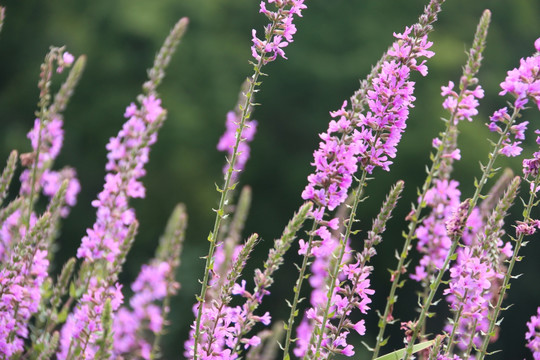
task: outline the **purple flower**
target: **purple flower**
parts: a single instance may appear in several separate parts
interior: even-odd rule
[[[540,57],[539,53],[534,55],[520,60],[520,67],[507,72],[507,78],[500,84],[502,91],[498,94],[502,96],[508,93],[512,94],[516,99],[514,102],[514,108],[521,109],[528,103],[528,98],[532,99],[540,110]],[[535,42],[536,51],[540,51],[540,47],[537,46],[540,42],[538,38]]]
[[[152,346],[148,339],[146,332],[149,331],[155,335],[162,331],[163,323],[163,319],[162,308],[157,303],[163,300],[168,294],[170,290],[175,291],[179,286],[176,282],[172,284],[168,283],[171,276],[171,266],[166,262],[156,262],[149,265],[143,265],[137,278],[131,287],[134,293],[130,301],[131,310],[125,307],[121,307],[114,319],[113,327],[114,333],[114,344],[113,352],[115,356],[120,356],[130,354],[138,354],[144,359],[150,359],[150,355]]]
[[[13,257],[3,262],[3,267],[0,271],[0,351],[2,358],[10,359],[14,355],[22,351],[24,344],[24,339],[27,339],[29,334],[28,325],[31,318],[38,310],[41,300],[41,287],[48,274],[49,263],[46,249],[36,249],[33,255],[31,263],[27,263],[19,259],[15,261]]]
[[[59,350],[57,353],[57,359],[71,359],[76,352],[80,351],[77,357],[83,359],[89,359],[94,358],[98,348],[97,342],[100,338],[103,328],[101,319],[106,301],[110,301],[113,313],[119,308],[123,301],[123,296],[121,290],[121,285],[117,284],[111,287],[104,287],[96,277],[90,279],[87,292],[83,296],[73,312],[68,317],[61,331]]]
[[[530,98],[535,103],[540,111],[540,55],[538,52],[531,56],[520,60],[520,66],[508,72],[506,78],[500,85],[502,90],[498,95],[512,94],[515,99],[513,105],[516,115],[511,118],[508,114],[507,107],[496,111],[490,118],[491,122],[488,126],[490,130],[502,134],[502,128],[499,124],[509,125],[517,116],[517,112],[524,109]],[[510,133],[504,135],[503,142],[503,147],[499,152],[505,156],[514,157],[520,155],[522,150],[520,141],[514,140],[524,140],[524,133],[528,123],[524,122],[517,124],[511,124]],[[539,38],[535,42],[535,48],[539,51]],[[510,134],[513,136],[512,140]]]
[[[128,202],[130,198],[141,198],[145,196],[145,188],[139,179],[146,174],[144,167],[148,161],[149,147],[157,140],[156,129],[156,121],[164,111],[160,105],[160,100],[155,98],[153,94],[142,99],[143,106],[139,109],[132,103],[126,110],[125,115],[128,119],[116,138],[111,138],[106,147],[109,152],[107,156],[106,170],[110,171],[106,174],[104,187],[97,199],[92,202],[93,206],[97,208],[96,221],[92,228],[88,229],[77,252],[77,256],[92,261],[103,259],[112,262],[120,252],[120,247],[128,233],[128,229],[135,219],[134,209],[130,208]]]
[[[535,360],[540,360],[540,306],[537,310],[537,314],[531,317],[529,323],[528,321],[526,325],[528,330],[524,338],[527,340],[527,346],[531,351]],[[540,42],[540,41],[536,41],[540,43]]]
[[[302,17],[301,11],[308,7],[304,4],[304,0],[268,0],[268,4],[274,3],[275,11],[269,11],[265,2],[261,0],[260,7],[260,13],[265,14],[272,23],[265,26],[265,39],[261,40],[257,36],[256,30],[252,30],[252,37],[253,45],[251,48],[253,57],[258,61],[262,61],[263,64],[273,61],[279,56],[286,58],[283,48],[293,41],[293,36],[296,32],[296,28],[293,22],[294,15]]]
[[[237,155],[233,171],[232,178],[233,182],[238,176],[238,172],[242,171],[245,167],[245,165],[250,155],[250,146],[247,144],[253,140],[257,126],[257,121],[253,120],[246,120],[245,125],[242,131],[241,138],[238,147]],[[226,130],[220,139],[217,146],[217,150],[227,152],[229,162],[232,157],[236,140],[236,134],[238,130],[239,123],[239,119],[237,115],[234,111],[227,112]],[[228,163],[223,169],[223,173],[225,174],[229,171],[230,164]]]
[[[417,249],[423,256],[416,268],[415,273],[409,277],[417,281],[429,281],[428,276],[438,269],[441,269],[448,252],[451,246],[451,240],[447,233],[445,224],[451,217],[455,209],[459,206],[460,198],[459,183],[454,180],[442,180],[436,179],[433,187],[427,191],[424,200],[427,207],[431,207],[432,211],[428,216],[424,218],[421,224],[417,229],[415,234],[418,239]]]
[[[449,81],[449,86],[441,86],[441,95],[446,97],[443,103],[443,108],[447,110],[452,114],[455,114],[454,120],[454,124],[456,124],[461,120],[465,120],[472,121],[472,117],[478,114],[477,108],[479,104],[478,99],[484,98],[484,92],[480,85],[473,90],[465,89],[461,98],[453,89],[454,85],[453,81]]]
[[[406,126],[406,120],[415,99],[413,95],[414,83],[408,80],[412,69],[426,75],[427,69],[423,61],[419,66],[415,58],[434,56],[428,49],[431,45],[426,36],[416,39],[409,37],[412,28],[407,28],[403,34],[393,34],[397,38],[388,54],[394,59],[383,63],[380,71],[372,82],[373,88],[367,91],[367,101],[370,111],[365,115],[346,110],[347,102],[345,101],[340,110],[330,113],[333,119],[329,124],[327,132],[320,135],[319,149],[314,152],[314,160],[315,172],[308,176],[308,184],[302,194],[302,199],[314,201],[321,209],[327,208],[332,211],[346,199],[354,175],[360,162],[361,168],[371,174],[375,167],[380,167],[387,172],[392,162],[388,159],[396,157],[398,143]]]

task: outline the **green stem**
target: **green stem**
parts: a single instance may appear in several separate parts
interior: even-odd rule
[[[291,309],[288,321],[286,325],[286,336],[283,355],[283,360],[289,359],[289,349],[291,341],[292,328],[294,323],[294,320],[298,312],[297,307],[300,300],[300,292],[302,285],[303,281],[306,277],[305,273],[307,268],[310,263],[310,254],[312,249],[314,236],[314,232],[317,228],[319,224],[317,221],[314,221],[311,231],[309,233],[309,238],[306,252],[304,255],[302,265],[300,269],[298,278],[294,287],[294,296],[293,303],[290,305]]]
[[[203,305],[209,285],[209,276],[213,268],[214,260],[213,258],[216,247],[217,238],[219,234],[222,220],[227,216],[225,212],[226,200],[227,200],[229,191],[233,189],[231,185],[234,168],[238,154],[238,149],[239,145],[242,140],[242,133],[246,122],[250,115],[249,110],[251,106],[251,99],[256,90],[258,84],[258,78],[261,74],[261,69],[263,65],[263,56],[254,68],[254,73],[250,81],[248,91],[246,92],[245,101],[243,105],[241,117],[236,134],[236,139],[226,176],[223,188],[218,190],[221,194],[218,210],[215,210],[216,214],[213,230],[210,234],[208,238],[210,245],[208,253],[206,257],[205,271],[200,294],[197,298],[198,304],[198,310],[195,325],[194,345],[193,349],[194,353],[194,360],[198,358],[197,350],[200,336],[200,327],[203,309]]]

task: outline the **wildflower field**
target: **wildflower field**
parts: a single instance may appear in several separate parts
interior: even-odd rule
[[[0,357],[4,359],[331,359],[540,359],[540,289],[537,285],[540,172],[540,3],[532,0],[474,2],[443,0],[321,3],[309,0],[230,1],[226,4],[204,1],[162,2],[31,3],[1,3],[0,156],[7,160],[0,172]]]

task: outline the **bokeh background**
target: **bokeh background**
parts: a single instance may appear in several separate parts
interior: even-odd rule
[[[11,149],[29,150],[26,134],[32,124],[38,96],[37,81],[41,62],[50,45],[65,45],[73,55],[87,54],[88,60],[86,71],[65,114],[65,143],[56,166],[72,165],[77,171],[83,188],[77,205],[63,225],[56,266],[74,254],[87,227],[91,227],[96,215],[90,204],[103,185],[106,144],[110,136],[115,136],[122,124],[124,108],[136,97],[162,41],[179,17],[190,17],[189,29],[170,65],[166,78],[159,90],[169,116],[153,149],[145,182],[148,198],[134,202],[141,227],[121,279],[128,285],[153,252],[170,212],[178,201],[187,204],[189,223],[179,276],[182,288],[172,304],[172,325],[164,340],[164,358],[179,358],[192,319],[191,307],[201,279],[207,245],[206,237],[213,223],[213,211],[218,198],[214,184],[220,182],[224,156],[214,148],[224,129],[225,115],[235,105],[242,80],[250,74],[250,43],[252,27],[261,32],[266,20],[259,12],[259,1],[242,0],[217,1],[213,0],[74,0],[5,0],[0,3],[8,9],[0,40],[0,159],[6,159]],[[253,191],[253,204],[244,235],[257,232],[263,240],[253,256],[247,274],[261,263],[269,247],[302,201],[300,195],[311,169],[312,152],[318,145],[317,134],[326,130],[330,110],[336,110],[358,87],[358,80],[364,77],[393,39],[392,34],[415,22],[427,0],[339,0],[325,1],[309,0],[303,18],[298,19],[295,42],[286,49],[288,60],[280,59],[265,68],[266,73],[253,117],[260,122],[248,166],[241,178],[241,185],[249,184]],[[532,55],[534,41],[540,34],[540,0],[448,0],[430,37],[436,56],[427,62],[431,72],[425,79],[415,75],[417,101],[390,174],[378,170],[368,189],[369,197],[360,208],[361,228],[367,230],[390,186],[399,179],[406,180],[405,192],[374,261],[374,309],[382,309],[389,288],[387,268],[395,267],[394,250],[401,249],[404,218],[422,182],[432,140],[442,128],[440,86],[459,78],[479,17],[486,7],[493,13],[483,67],[478,76],[486,91],[476,122],[463,124],[460,145],[463,159],[455,165],[455,178],[461,182],[463,198],[472,195],[474,176],[479,176],[478,162],[487,158],[489,132],[484,124],[494,110],[505,105],[506,99],[498,96],[498,86],[508,70],[517,66],[521,57]],[[540,245],[536,237],[525,250],[525,259],[515,271],[524,275],[513,282],[507,304],[516,304],[505,313],[500,341],[490,349],[503,349],[492,358],[509,360],[530,357],[524,346],[525,323],[540,304],[540,289],[538,285]],[[284,298],[291,298],[295,256],[295,248],[277,277],[272,296],[265,304],[276,320],[289,316]],[[403,321],[412,319],[416,302],[416,285],[410,280],[401,292],[396,314]],[[376,314],[372,312],[368,317],[368,335],[358,341],[357,358],[363,358],[362,340],[374,344]],[[395,324],[387,351],[401,347],[401,333]],[[540,117],[535,108],[523,115],[535,129]],[[502,158],[498,165],[519,171],[520,163]],[[536,151],[532,134],[524,153]],[[443,305],[434,321],[444,321]],[[519,216],[520,205],[513,207]]]

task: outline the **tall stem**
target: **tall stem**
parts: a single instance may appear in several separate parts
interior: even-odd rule
[[[230,162],[225,178],[224,187],[218,190],[221,194],[218,210],[214,210],[216,214],[213,230],[208,237],[210,244],[208,254],[206,257],[205,271],[200,294],[197,298],[198,304],[198,309],[195,328],[194,343],[194,359],[197,360],[198,357],[197,350],[200,334],[200,327],[204,303],[209,284],[209,276],[213,268],[214,260],[213,258],[220,229],[222,220],[228,215],[225,212],[226,201],[230,190],[234,188],[231,183],[238,152],[239,145],[242,140],[242,133],[245,127],[246,122],[250,116],[249,110],[251,107],[251,100],[256,90],[258,84],[258,79],[261,74],[261,69],[263,65],[263,58],[262,56],[254,68],[254,73],[249,83],[249,87],[245,95],[245,100],[241,109],[242,113],[236,134],[236,138],[232,156]]]

